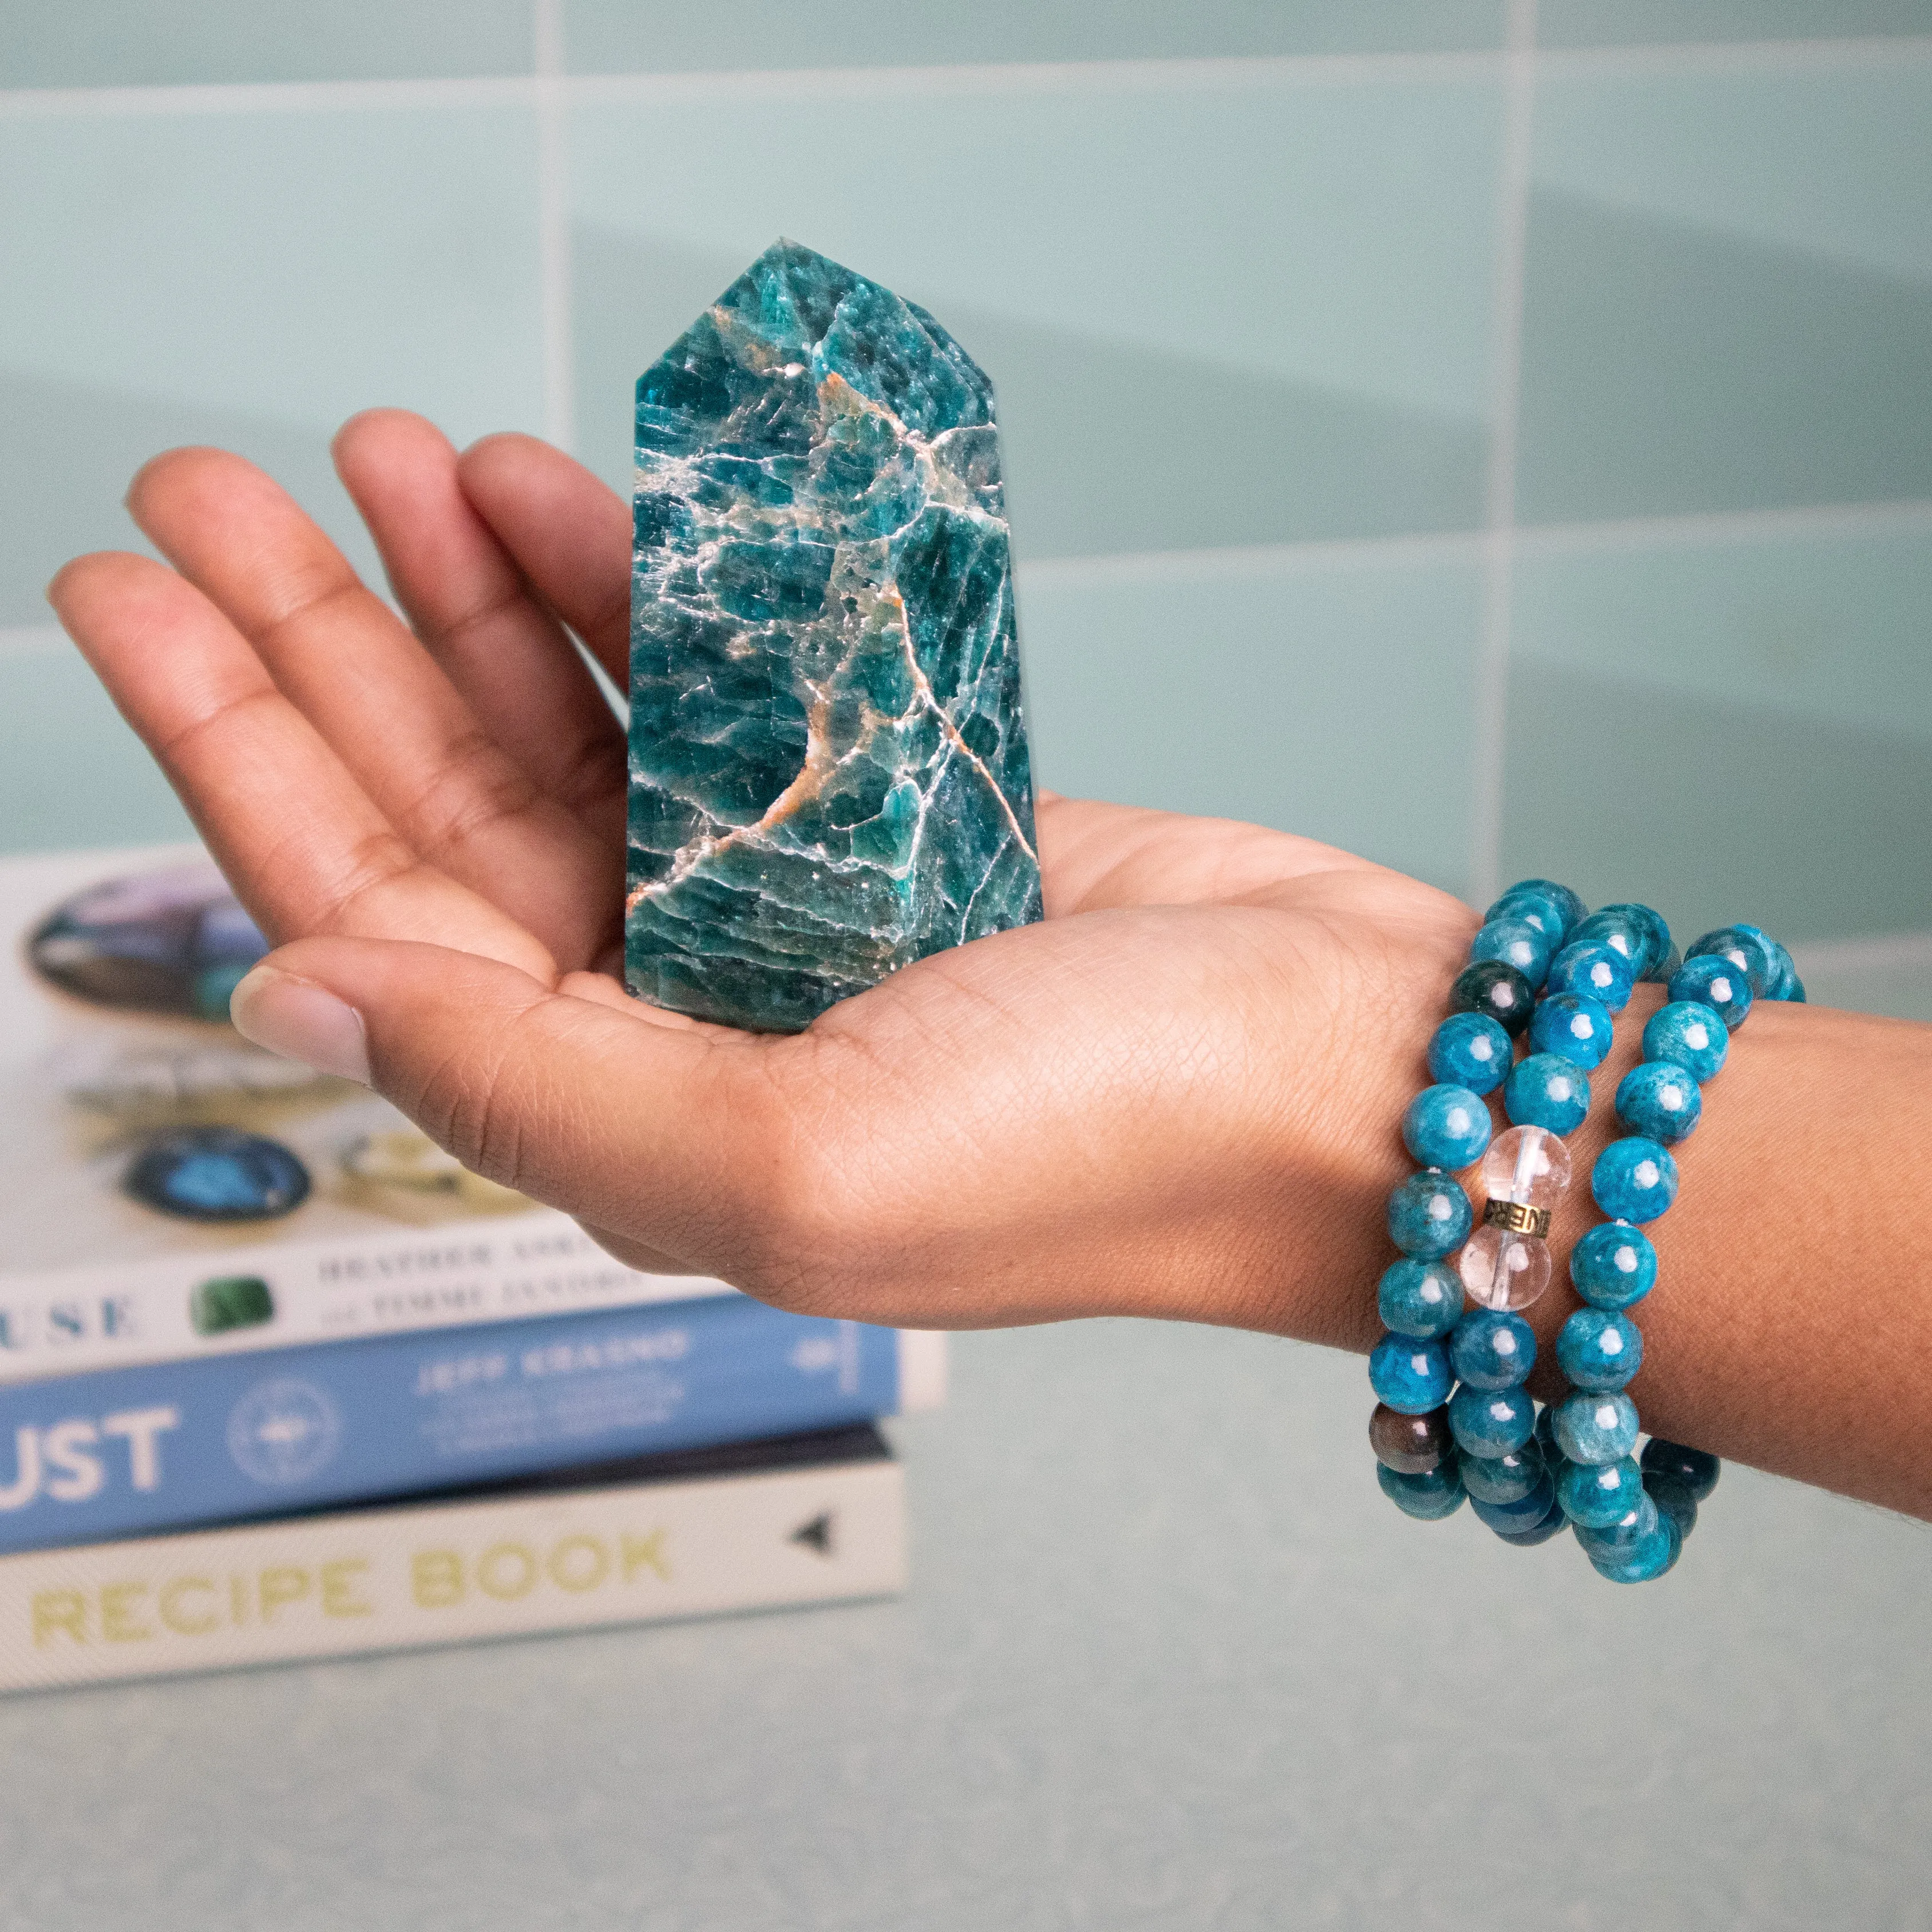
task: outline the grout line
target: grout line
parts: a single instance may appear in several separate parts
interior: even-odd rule
[[[531,104],[550,80],[568,101],[879,98],[902,95],[1079,91],[1211,90],[1273,84],[1354,86],[1376,82],[1485,80],[1509,76],[1526,51],[1513,26],[1504,49],[1459,51],[1190,58],[1164,57],[1060,62],[1022,62],[568,75],[559,56],[549,74],[440,79],[0,89],[0,118],[442,109]],[[1550,77],[1762,71],[1808,67],[1879,65],[1932,58],[1932,34],[1858,38],[1700,43],[1532,50],[1538,71]],[[533,0],[541,19],[550,0]]]
[[[0,118],[50,118],[64,116],[124,116],[454,108],[529,104],[536,85],[530,76],[387,81],[218,83],[164,86],[0,90]]]
[[[1457,52],[1224,57],[1160,57],[1047,62],[993,62],[628,74],[574,76],[571,88],[579,100],[615,102],[843,98],[1080,92],[1219,91],[1278,84],[1351,86],[1373,82],[1486,80],[1495,78],[1501,57],[1495,50]]]
[[[1469,530],[1254,545],[1121,552],[1022,559],[1017,567],[1026,581],[1074,589],[1136,583],[1159,584],[1200,578],[1269,575],[1288,571],[1481,562],[1494,541],[1486,530]],[[1713,544],[1932,531],[1932,499],[1515,527],[1510,536],[1516,560],[1675,545]]]
[[[68,644],[64,632],[57,625],[0,627],[0,662],[14,658],[52,654],[64,650]]]
[[[1900,62],[1932,58],[1932,35],[1870,37],[1709,42],[1669,42],[1588,48],[1544,48],[1538,53],[1538,65],[1545,77],[1554,80],[1737,74],[1852,66],[1892,66]]]
[[[1396,566],[1464,560],[1479,554],[1486,538],[1481,532],[1460,531],[1253,545],[1075,555],[1018,560],[1016,567],[1023,583],[1070,589],[1100,589],[1117,584],[1161,584],[1209,576],[1222,578],[1272,575],[1284,571],[1312,571],[1372,566]]]
[[[1841,973],[1876,972],[1901,970],[1932,970],[1932,933],[1918,932],[1895,934],[1882,934],[1797,945],[1790,949],[1802,977]]]
[[[538,172],[544,430],[551,444],[567,452],[574,449],[574,381],[567,110],[564,82],[565,52],[561,0],[532,0],[538,137]]]
[[[1642,548],[1667,544],[1720,544],[1914,530],[1932,526],[1932,498],[1837,505],[1812,506],[1731,512],[1702,513],[1519,527],[1516,537],[1520,553],[1538,555]]]
[[[1468,882],[1471,898],[1478,906],[1487,904],[1500,890],[1508,674],[1515,558],[1514,529],[1526,242],[1534,95],[1537,0],[1509,0],[1508,53],[1498,194],[1498,238],[1492,304],[1493,334],[1490,448],[1485,498],[1486,538],[1483,548],[1483,603],[1476,678]]]

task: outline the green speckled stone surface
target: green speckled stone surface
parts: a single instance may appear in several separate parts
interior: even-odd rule
[[[763,1030],[799,1030],[828,1007],[922,956],[1041,916],[1030,771],[993,391],[987,376],[926,312],[798,244],[781,241],[759,257],[638,383],[626,976],[634,994],[700,1017]]]

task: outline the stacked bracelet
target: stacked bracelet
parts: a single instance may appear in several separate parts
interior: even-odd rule
[[[1654,1282],[1656,1256],[1640,1228],[1675,1198],[1677,1172],[1667,1146],[1691,1131],[1701,1112],[1701,1084],[1724,1063],[1728,1016],[1740,1020],[1754,997],[1804,998],[1787,953],[1755,927],[1730,926],[1700,940],[1681,961],[1660,916],[1632,903],[1588,914],[1574,893],[1545,880],[1514,886],[1489,909],[1428,1052],[1432,1081],[1405,1113],[1402,1137],[1422,1169],[1396,1189],[1389,1203],[1388,1231],[1402,1256],[1382,1275],[1377,1300],[1387,1332],[1370,1358],[1370,1379],[1379,1400],[1370,1427],[1382,1488],[1406,1514],[1430,1519],[1451,1514],[1464,1501],[1503,1540],[1528,1546],[1572,1525],[1599,1571],[1618,1580],[1642,1581],[1671,1567],[1719,1466],[1702,1452],[1654,1440],[1636,1462],[1636,1412],[1622,1390],[1642,1362],[1641,1336],[1624,1313]],[[1518,1312],[1542,1294],[1552,1274],[1546,1235],[1572,1166],[1564,1140],[1588,1115],[1590,1075],[1609,1052],[1615,1021],[1640,979],[1667,982],[1671,1000],[1646,1026],[1644,1062],[1619,1084],[1616,1104],[1630,1135],[1604,1148],[1592,1171],[1592,1195],[1611,1220],[1578,1243],[1570,1274],[1586,1305],[1565,1322],[1556,1350],[1573,1394],[1539,1415],[1523,1387],[1537,1357],[1534,1334]],[[1486,1203],[1480,1226],[1456,1174],[1481,1161]],[[1492,1141],[1488,1096],[1500,1087],[1510,1127]],[[1516,1061],[1514,1041],[1526,1032],[1532,1052]]]
[[[1678,1173],[1670,1148],[1694,1131],[1702,1114],[1702,1088],[1725,1064],[1731,1031],[1744,1022],[1755,999],[1802,1000],[1804,993],[1785,949],[1754,927],[1729,927],[1703,937],[1668,979],[1669,1003],[1653,1015],[1643,1030],[1644,1060],[1619,1082],[1615,1108],[1628,1135],[1606,1145],[1592,1169],[1592,1194],[1608,1220],[1579,1240],[1570,1258],[1571,1280],[1586,1305],[1568,1318],[1556,1342],[1557,1361],[1573,1392],[1552,1411],[1545,1460],[1556,1467],[1558,1500],[1595,1568],[1610,1580],[1635,1583],[1663,1575],[1674,1564],[1720,1471],[1718,1460],[1701,1451],[1654,1438],[1636,1459],[1639,1416],[1624,1389],[1642,1362],[1642,1335],[1628,1314],[1654,1286],[1658,1258],[1642,1226],[1669,1210],[1678,1194]]]

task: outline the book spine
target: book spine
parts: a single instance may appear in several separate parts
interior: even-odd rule
[[[109,1371],[0,1388],[0,1552],[45,1547],[460,1486],[568,1466],[836,1426],[896,1412],[906,1394],[930,1396],[938,1337],[904,1338],[895,1330],[784,1312],[739,1294],[632,1310],[564,1316]]]
[[[348,1514],[0,1558],[0,1690],[198,1671],[891,1594],[904,1587],[904,1478],[897,1463],[880,1460]]]
[[[555,1210],[538,1210],[493,1221],[478,1219],[430,1233],[416,1229],[326,1242],[279,1242],[160,1255],[140,1262],[33,1274],[0,1272],[0,1384],[168,1360],[587,1310],[636,1306],[734,1292],[715,1278],[660,1276],[630,1270],[603,1252],[573,1221]]]

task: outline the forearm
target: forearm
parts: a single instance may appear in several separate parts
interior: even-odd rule
[[[1676,1205],[1648,1229],[1660,1258],[1658,1286],[1632,1312],[1645,1336],[1644,1365],[1630,1389],[1648,1430],[1754,1466],[1922,1516],[1932,1517],[1932,1268],[1922,1231],[1932,1212],[1932,1028],[1817,1008],[1762,1002],[1734,1041],[1726,1068],[1707,1088],[1702,1123],[1676,1150],[1682,1184]],[[1284,1196],[1295,1208],[1269,1300],[1254,1304],[1255,1324],[1366,1353],[1379,1336],[1375,1283],[1392,1259],[1383,1211],[1389,1190],[1413,1168],[1397,1131],[1402,1108],[1427,1078],[1423,1057],[1453,970],[1432,958],[1404,974],[1377,1027],[1361,1028],[1343,1095],[1315,1114],[1323,1145],[1304,1148]],[[1553,1356],[1556,1331],[1578,1304],[1563,1265],[1574,1241],[1600,1219],[1588,1181],[1596,1152],[1620,1130],[1611,1103],[1618,1080],[1640,1059],[1642,1022],[1663,1000],[1661,988],[1644,986],[1619,1019],[1612,1054],[1591,1076],[1592,1111],[1569,1142],[1575,1175],[1550,1236],[1556,1266],[1550,1291],[1522,1312],[1538,1334],[1540,1357],[1532,1391],[1546,1400],[1562,1392]]]

